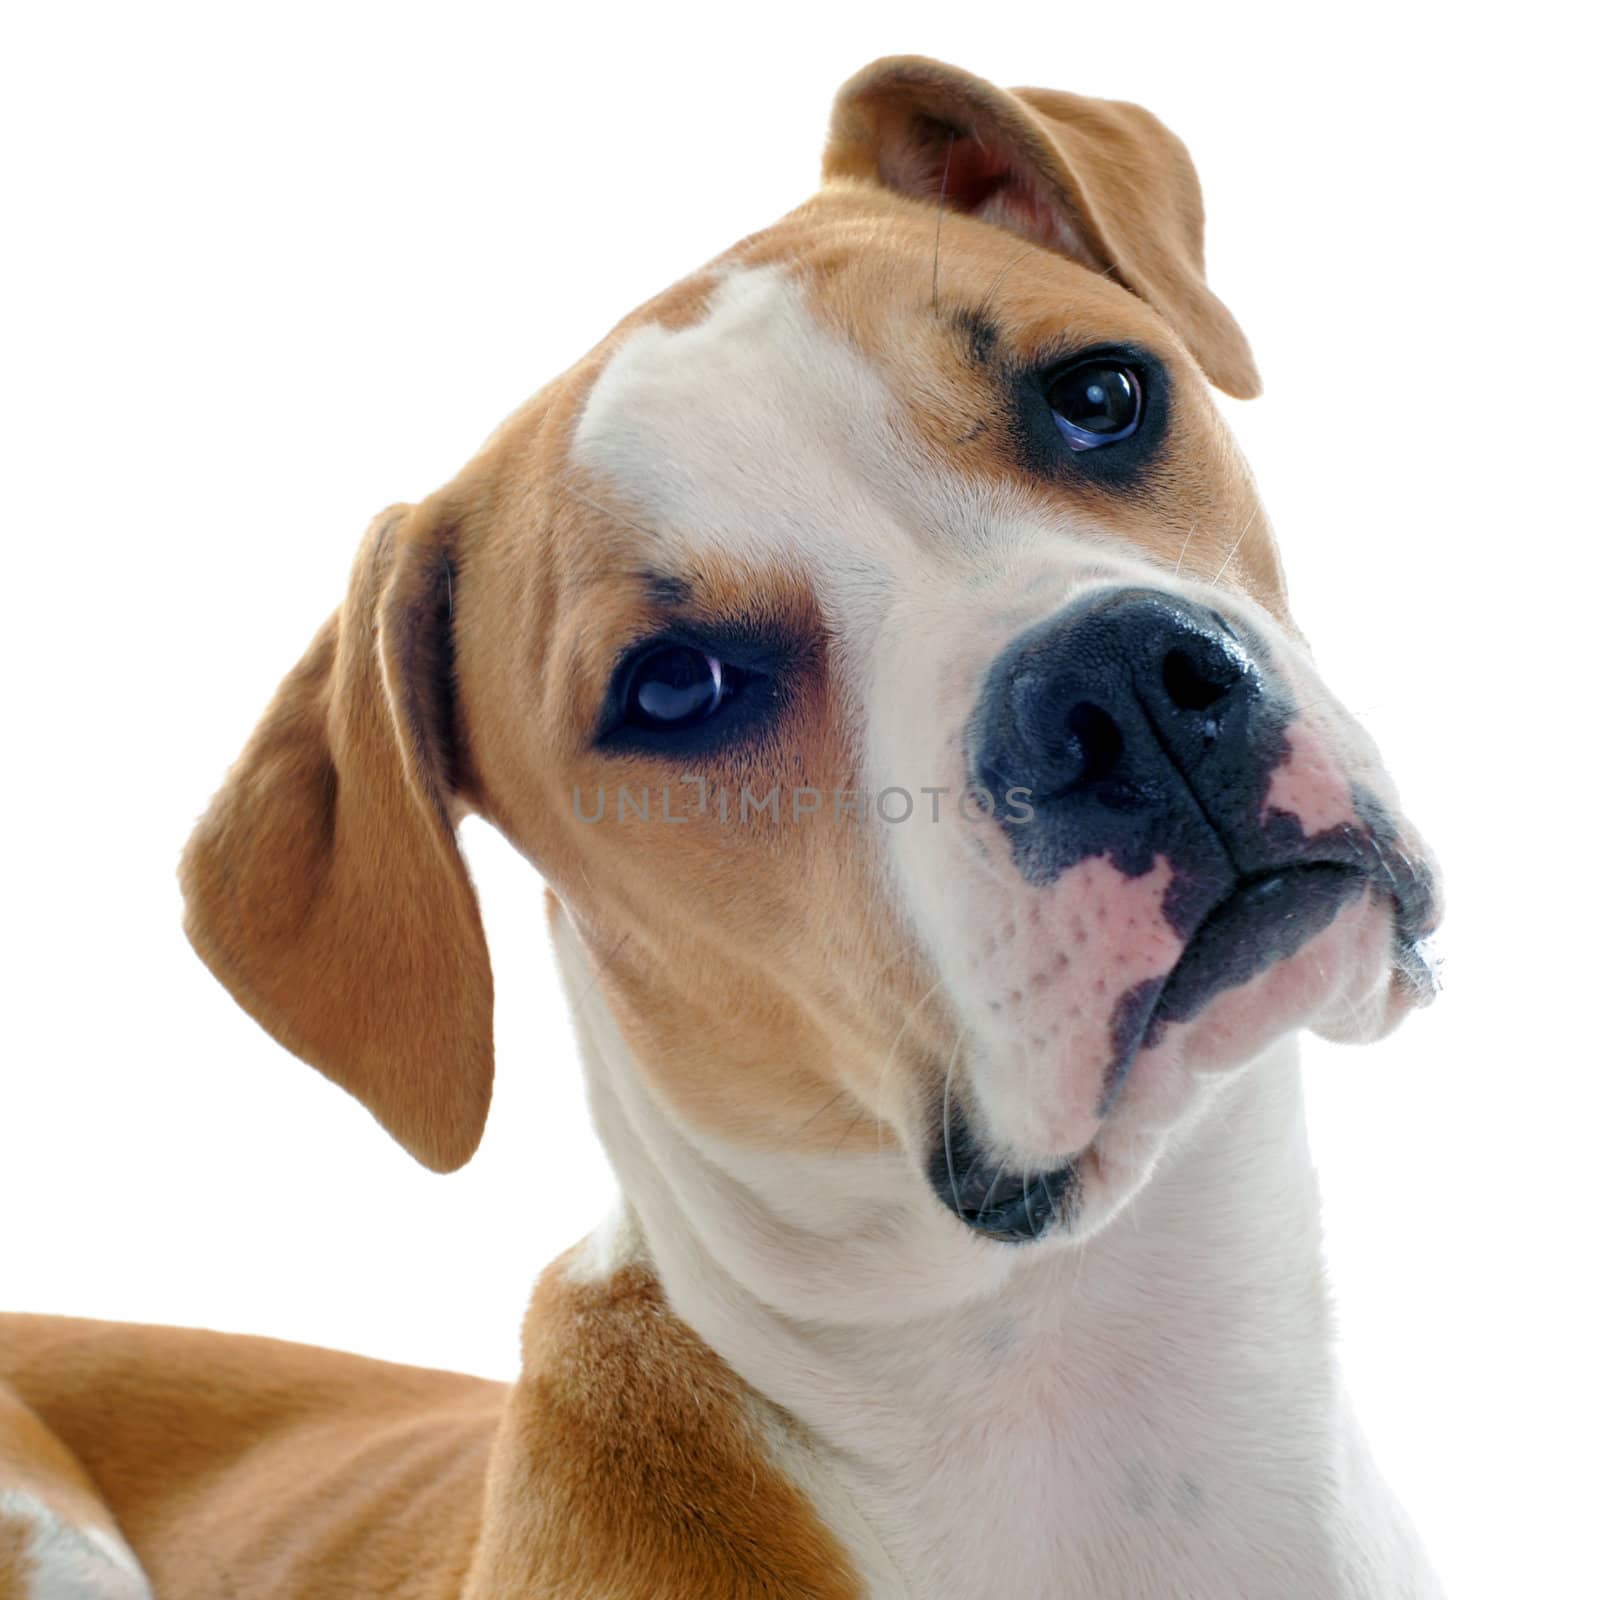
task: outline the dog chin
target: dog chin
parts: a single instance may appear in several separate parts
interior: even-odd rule
[[[1387,897],[1369,890],[1347,904],[1299,949],[1234,988],[1225,989],[1189,1020],[1154,1023],[1132,1052],[1115,1097],[1086,1135],[1062,1137],[1050,1124],[1049,1107],[1028,1110],[1007,1096],[986,1097],[982,1085],[1003,1078],[999,1064],[974,1071],[976,1119],[987,1127],[988,1138],[976,1137],[962,1107],[945,1124],[954,1128],[955,1149],[935,1149],[929,1172],[937,1193],[973,1230],[1007,1242],[1052,1234],[1081,1239],[1105,1224],[1140,1189],[1172,1134],[1200,1112],[1219,1083],[1252,1065],[1301,1027],[1342,1042],[1366,1042],[1393,1029],[1408,1011],[1431,998],[1425,953],[1395,955],[1394,911]],[[1082,1105],[1080,1092],[1065,1096],[1067,1104]]]

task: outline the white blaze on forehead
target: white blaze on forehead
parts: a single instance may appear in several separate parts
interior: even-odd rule
[[[1023,884],[999,844],[981,861],[956,806],[966,781],[965,730],[989,667],[1013,638],[1094,587],[1147,586],[1214,602],[1209,590],[1178,581],[1143,553],[1021,483],[1003,484],[964,474],[914,428],[884,369],[816,319],[796,271],[732,267],[721,276],[700,319],[684,327],[640,326],[621,340],[592,387],[572,441],[572,459],[624,518],[655,535],[642,556],[692,579],[699,560],[727,556],[751,569],[795,572],[814,591],[829,634],[830,670],[851,705],[850,728],[860,736],[862,788],[871,796],[896,787],[916,798],[916,820],[885,831],[902,899],[925,946],[962,1004],[969,1035],[1001,1042],[1015,1080],[995,1089],[996,1108],[1052,1107],[1052,1144],[1066,1145],[1089,1125],[1110,1051],[1117,1002],[1130,986],[1171,969],[1180,942],[1162,916],[1163,872],[1127,880],[1104,862],[1085,863],[1047,894]],[[1104,911],[1108,942],[1093,959],[1080,953],[1023,1001],[1013,1002],[996,938],[984,957],[984,935],[1017,923],[1046,955],[1061,949],[1074,917]],[[1344,821],[1352,803],[1328,751],[1306,735],[1273,781],[1269,804],[1296,814],[1309,831]],[[1252,609],[1252,622],[1280,644],[1278,628]],[[933,791],[946,797],[941,822],[933,821]],[[1036,969],[1019,955],[1015,965],[1030,982]]]
[[[689,563],[700,552],[722,553],[763,565],[799,563],[826,599],[861,606],[877,593],[906,541],[880,491],[906,471],[895,462],[912,449],[894,426],[892,398],[869,362],[816,324],[796,283],[773,268],[733,269],[721,280],[702,319],[686,328],[646,325],[626,337],[592,388],[573,440],[573,458],[642,511],[671,554]]]
[[[1019,488],[977,482],[955,471],[915,434],[883,373],[866,356],[817,322],[796,275],[764,267],[729,269],[721,279],[701,320],[679,329],[647,324],[624,338],[590,391],[572,443],[572,460],[621,497],[617,510],[646,523],[668,557],[692,569],[697,554],[727,555],[761,567],[785,567],[801,573],[816,593],[834,639],[851,651],[865,646],[891,605],[922,593],[952,600],[984,583],[995,562],[1041,539],[1062,539],[1062,519]]]
[[[1090,547],[1067,516],[1021,486],[984,482],[958,472],[913,431],[883,372],[861,352],[820,324],[807,302],[803,279],[775,268],[734,268],[723,274],[700,320],[676,329],[648,323],[625,336],[593,385],[574,434],[571,460],[617,498],[616,510],[656,535],[660,558],[692,575],[697,556],[729,555],[755,568],[786,568],[801,575],[816,594],[830,633],[836,673],[865,705],[869,678],[892,669],[898,699],[923,706],[922,681],[949,652],[977,643],[990,652],[1027,620],[1065,602],[1084,562],[1109,563],[1105,539]],[[1038,588],[1041,565],[1054,570],[1055,582]]]

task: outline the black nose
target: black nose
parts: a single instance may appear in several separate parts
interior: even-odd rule
[[[1019,865],[1030,881],[1045,882],[1088,855],[1105,854],[1130,875],[1147,872],[1156,853],[1166,856],[1203,891],[1232,875],[1228,840],[1247,825],[1250,806],[1260,807],[1263,745],[1277,727],[1265,716],[1262,671],[1246,646],[1220,615],[1176,597],[1149,590],[1125,589],[1096,595],[1052,617],[1015,641],[992,666],[968,736],[972,781],[994,796]]]

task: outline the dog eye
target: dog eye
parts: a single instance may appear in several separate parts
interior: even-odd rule
[[[1103,360],[1087,360],[1060,373],[1049,385],[1046,397],[1067,447],[1075,451],[1091,450],[1128,438],[1138,428],[1143,405],[1139,380],[1130,368]]]
[[[688,646],[672,644],[651,649],[635,663],[630,674],[624,707],[624,722],[647,729],[681,729],[701,724],[717,713],[737,688],[738,673],[712,654]]]

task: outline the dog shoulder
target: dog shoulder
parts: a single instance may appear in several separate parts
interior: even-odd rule
[[[593,1247],[581,1246],[549,1267],[536,1288],[524,1329],[524,1369],[506,1413],[489,1474],[485,1543],[467,1590],[469,1600],[484,1600],[520,1582],[542,1593],[624,1600],[701,1600],[711,1593],[732,1600],[785,1596],[813,1600],[858,1600],[865,1592],[848,1556],[795,1478],[779,1466],[768,1419],[746,1385],[673,1312],[651,1267],[640,1258],[602,1261]]]

